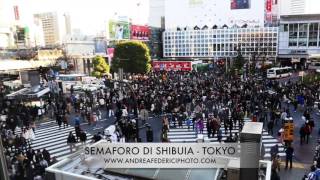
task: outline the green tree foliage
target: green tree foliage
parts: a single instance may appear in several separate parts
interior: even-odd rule
[[[243,67],[245,63],[245,61],[240,50],[238,50],[238,54],[236,58],[234,60],[233,65],[231,70],[232,74],[238,73],[242,72]]]
[[[148,47],[145,43],[138,41],[124,41],[126,42],[121,42],[116,45],[113,59],[111,68],[113,72],[117,72],[118,68],[123,68],[124,72],[137,73],[148,73],[151,69],[151,60],[150,51]]]
[[[242,52],[238,52],[238,56],[235,58],[233,66],[235,69],[241,70],[243,67],[245,63],[244,59],[241,53]]]
[[[94,76],[98,78],[102,77],[104,75],[109,73],[110,69],[109,65],[106,63],[105,59],[101,56],[96,56],[93,61],[93,67],[94,71],[92,72],[92,76]]]
[[[306,85],[310,85],[314,83],[316,83],[320,81],[320,74],[318,73],[309,73],[311,74],[304,75],[304,77],[302,79],[302,83]]]

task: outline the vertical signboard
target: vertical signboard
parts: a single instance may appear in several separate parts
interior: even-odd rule
[[[267,0],[266,3],[266,10],[268,13],[272,11],[272,0]]]
[[[15,19],[16,21],[20,20],[19,11],[18,6],[14,6],[14,11]]]
[[[266,15],[265,13],[266,19],[266,23],[272,23],[272,6],[273,0],[266,0]]]

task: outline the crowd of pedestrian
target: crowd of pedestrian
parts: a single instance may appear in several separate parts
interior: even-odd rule
[[[71,125],[75,128],[74,133],[70,132],[66,140],[72,153],[79,141],[84,146],[87,141],[87,134],[81,127],[81,123],[85,122],[94,127],[98,125],[98,121],[105,118],[115,118],[115,130],[116,138],[102,132],[95,134],[92,140],[96,142],[104,138],[128,142],[138,141],[136,134],[140,128],[146,128],[146,140],[150,142],[154,141],[153,129],[148,123],[149,116],[160,118],[162,122],[162,129],[161,138],[162,142],[169,142],[168,133],[172,128],[181,128],[185,123],[189,130],[203,135],[205,128],[209,138],[217,138],[219,142],[235,142],[239,140],[238,135],[244,124],[244,118],[248,117],[254,122],[262,122],[270,135],[274,135],[274,127],[279,124],[284,125],[286,121],[296,121],[291,115],[298,110],[304,110],[303,117],[304,123],[300,130],[300,144],[308,143],[315,124],[310,115],[314,108],[315,101],[319,101],[319,84],[308,84],[288,82],[282,83],[252,76],[248,76],[243,79],[227,76],[221,73],[209,72],[153,72],[147,75],[128,75],[129,87],[120,85],[116,88],[99,89],[94,92],[86,92],[82,94],[72,92],[68,95],[52,96],[44,103],[45,114],[55,120],[60,128],[65,128]],[[44,167],[56,161],[48,157],[48,150],[38,150],[35,154],[32,148],[32,140],[36,131],[35,122],[41,114],[36,106],[25,106],[20,103],[11,104],[3,103],[1,108],[6,117],[3,135],[5,144],[14,148],[7,148],[15,155],[10,158],[10,164],[19,164],[12,171],[17,178],[32,177],[25,170],[32,168],[32,176],[43,175],[40,167]],[[280,142],[284,143],[286,148],[286,168],[292,168],[292,162],[294,151],[290,141],[283,140],[283,127],[278,133]],[[278,154],[279,150],[275,148],[271,150],[272,170],[275,177],[280,170],[280,164],[281,160]],[[15,134],[17,127],[21,128],[21,134]],[[104,118],[101,110],[107,112]],[[232,131],[239,126],[239,132]],[[223,131],[228,138],[223,139]],[[137,128],[138,120],[142,122]],[[37,158],[36,154],[42,155]],[[316,109],[320,109],[319,105]]]

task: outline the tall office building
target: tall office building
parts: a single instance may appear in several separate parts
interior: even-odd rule
[[[60,33],[58,20],[58,16],[56,12],[47,12],[49,13],[45,13],[35,14],[34,17],[37,18],[41,19],[42,23],[43,30],[44,36],[44,41],[46,46],[50,46],[59,45],[61,42],[60,37]]]
[[[65,26],[66,30],[65,28],[66,34],[66,35],[70,35],[71,33],[71,19],[70,14],[66,13],[64,14],[65,22]]]
[[[13,3],[9,0],[0,0],[0,48],[14,47],[14,30],[13,25],[15,25],[11,22],[14,22],[14,14]]]

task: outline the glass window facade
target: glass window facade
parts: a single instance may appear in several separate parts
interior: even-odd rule
[[[314,47],[318,46],[318,42],[319,28],[319,23],[311,23],[309,26],[309,41],[308,46]]]
[[[319,40],[320,32],[320,22],[311,22],[307,23],[298,23],[282,24],[280,27],[280,32],[288,32],[289,37],[288,46],[292,48],[297,47],[297,48],[302,47],[302,48],[313,47],[319,47],[320,45],[320,38]],[[286,31],[286,26],[288,27],[288,31]]]
[[[307,42],[308,30],[308,24],[299,24],[299,31],[298,46],[300,47],[302,46],[303,47],[307,46]]]
[[[277,55],[278,27],[266,27],[264,28],[248,28],[226,29],[197,30],[177,31],[172,31],[168,30],[163,33],[163,49],[164,57],[233,57],[237,56],[237,51],[239,47],[243,55],[248,57],[251,56],[253,52],[262,53],[267,56],[271,57],[275,57]]]
[[[298,24],[289,24],[289,47],[297,46],[298,34]]]

